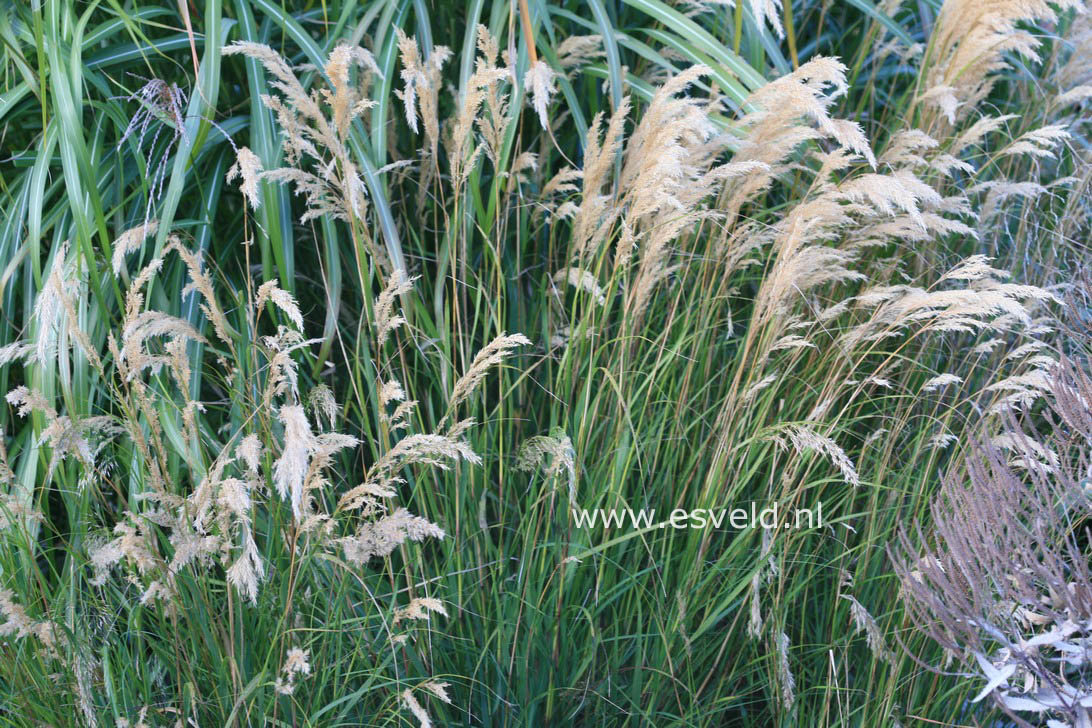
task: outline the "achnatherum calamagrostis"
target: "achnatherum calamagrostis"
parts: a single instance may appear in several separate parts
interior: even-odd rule
[[[684,260],[673,258],[703,221],[720,236],[719,252],[730,270],[763,260],[767,248],[774,261],[762,281],[745,344],[752,366],[738,367],[740,397],[721,411],[722,444],[726,458],[742,413],[740,406],[775,381],[766,365],[777,357],[800,361],[804,351],[835,342],[841,370],[824,384],[820,403],[808,419],[828,420],[832,424],[778,423],[798,435],[790,444],[796,453],[826,452],[848,478],[857,479],[853,462],[837,458],[840,449],[829,435],[847,403],[870,387],[892,387],[884,369],[893,370],[896,362],[889,357],[876,369],[861,369],[880,342],[891,339],[910,340],[924,334],[984,333],[1018,338],[1015,349],[1041,333],[1034,319],[1036,307],[1058,299],[1042,288],[1005,282],[1007,275],[976,256],[923,284],[888,283],[893,271],[876,269],[862,251],[900,241],[932,241],[948,235],[977,236],[978,211],[990,216],[998,198],[988,199],[989,186],[958,190],[951,179],[975,171],[963,151],[1000,125],[988,121],[937,139],[916,128],[900,131],[880,155],[873,152],[859,125],[830,117],[828,109],[846,89],[845,68],[836,60],[819,58],[761,89],[748,102],[741,140],[718,134],[697,98],[676,98],[702,70],[695,67],[668,82],[654,97],[628,143],[623,143],[625,107],[614,113],[601,146],[601,117],[592,123],[583,170],[563,170],[544,186],[546,210],[557,219],[572,219],[571,265],[557,272],[555,281],[581,289],[609,307],[591,261],[607,240],[618,240],[615,272],[636,260],[636,271],[625,291],[625,307],[639,319],[652,289],[672,276]],[[1001,393],[989,411],[997,413],[1041,395],[1047,360],[1010,359],[1017,372],[985,391]],[[790,170],[811,179],[780,218],[757,226],[743,211]],[[1066,132],[1049,125],[1023,133],[1005,153],[1046,159]],[[624,149],[623,183],[616,194],[603,194],[617,150]],[[826,302],[819,294],[846,283],[860,287],[854,294]],[[812,143],[820,139],[834,145],[833,151],[819,152]],[[795,155],[802,152],[815,163],[801,166]],[[560,196],[580,192],[576,202]]]
[[[293,185],[296,193],[305,196],[306,206],[301,222],[325,216],[347,221],[354,235],[360,235],[377,262],[390,269],[405,269],[399,249],[387,248],[388,259],[371,238],[368,226],[362,224],[367,206],[367,191],[359,169],[349,148],[349,133],[353,121],[375,104],[367,96],[368,85],[379,70],[372,55],[362,48],[339,44],[331,53],[323,69],[331,87],[308,93],[285,60],[270,47],[259,43],[236,41],[222,50],[224,54],[241,54],[259,61],[272,78],[270,84],[279,94],[262,95],[262,102],[273,111],[282,132],[285,166],[264,171],[260,159],[247,147],[238,150],[236,163],[229,172],[229,181],[240,177],[242,189],[251,207],[259,207],[258,180],[266,180]],[[353,70],[360,68],[360,78],[353,82]]]
[[[445,469],[458,461],[481,462],[466,440],[473,418],[455,419],[492,369],[530,341],[521,335],[501,336],[484,347],[452,388],[445,418],[434,433],[412,432],[420,417],[384,351],[405,320],[397,311],[399,296],[412,295],[412,279],[394,268],[374,305],[377,375],[373,390],[388,436],[377,439],[379,453],[360,486],[343,488],[332,467],[360,444],[358,438],[335,431],[341,412],[329,388],[321,384],[308,393],[298,364],[314,341],[304,337],[305,319],[294,297],[272,280],[251,287],[241,312],[229,319],[217,295],[218,285],[179,235],[169,234],[162,254],[132,275],[119,332],[108,335],[109,360],[97,351],[79,325],[88,269],[79,252],[60,245],[35,310],[37,339],[5,346],[0,356],[7,365],[27,358],[67,360],[57,347],[74,346],[84,352],[115,405],[112,414],[92,417],[68,415],[51,399],[27,386],[14,389],[7,398],[23,416],[39,411],[47,423],[43,436],[56,462],[72,461],[88,485],[103,478],[117,446],[132,449],[137,499],[122,499],[120,516],[86,547],[94,584],[102,585],[122,571],[144,605],[171,614],[181,605],[178,576],[185,571],[215,594],[214,582],[201,579],[221,572],[230,586],[224,596],[260,605],[267,580],[306,579],[306,574],[271,571],[264,555],[269,540],[292,540],[298,547],[333,552],[355,570],[409,542],[445,536],[443,527],[394,504],[404,469],[424,465]],[[284,96],[266,98],[286,130],[286,160],[298,165],[308,158],[323,170],[317,175],[297,167],[265,172],[247,148],[240,148],[234,173],[251,208],[259,205],[261,181],[294,181],[307,197],[307,217],[327,215],[352,223],[363,212],[363,190],[345,144],[350,120],[368,106],[349,83],[350,65],[372,66],[365,51],[338,46],[326,66],[333,90],[307,94],[282,59],[266,47],[244,44],[228,50],[258,57],[275,78],[273,85]],[[194,293],[223,360],[192,345],[207,339],[185,320],[148,308],[144,291],[171,255],[178,258],[190,277],[185,293]],[[384,639],[393,651],[406,644],[413,623],[447,613],[440,599],[420,595],[387,617]],[[47,652],[60,643],[52,621],[28,618],[14,593],[3,592],[4,631],[38,641]],[[309,647],[276,634],[273,647],[284,655],[277,691],[296,692],[309,674]],[[229,402],[201,402],[191,396],[191,374],[197,367],[220,369]],[[117,273],[158,227],[152,220],[120,236],[111,265]],[[446,683],[427,680],[403,692],[403,703],[412,710],[422,692],[447,702]],[[78,690],[86,694],[91,655],[86,645],[76,645]],[[193,482],[171,479],[169,461],[176,458],[195,463]],[[225,429],[214,425],[225,405],[248,414]],[[5,512],[30,523],[40,518],[31,509],[12,508]],[[236,386],[243,374],[254,388]],[[270,319],[274,309],[285,324]]]

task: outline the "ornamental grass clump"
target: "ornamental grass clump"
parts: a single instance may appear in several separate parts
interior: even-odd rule
[[[147,9],[139,3],[17,3],[0,13],[0,394],[0,722],[21,726],[282,725],[864,726],[990,724],[1010,715],[1049,726],[1086,721],[1086,526],[1089,194],[1089,14],[1086,2],[865,1],[341,3],[210,2]],[[727,514],[752,508],[777,522],[741,527]],[[651,516],[622,526],[580,517],[594,512]],[[684,528],[668,527],[677,509],[699,515]]]
[[[85,502],[88,538],[80,547],[83,565],[73,577],[87,584],[89,603],[111,603],[156,625],[145,636],[152,659],[203,662],[207,653],[223,655],[231,682],[294,697],[305,691],[322,640],[310,618],[313,595],[333,589],[358,603],[367,644],[392,658],[415,648],[413,623],[433,612],[447,616],[440,600],[422,595],[412,581],[379,603],[374,594],[356,591],[360,573],[400,550],[399,563],[412,561],[409,544],[447,537],[444,527],[397,504],[408,474],[424,465],[442,469],[482,462],[466,440],[474,418],[454,419],[493,369],[530,341],[522,335],[499,336],[477,353],[468,369],[453,385],[435,432],[414,431],[421,420],[397,373],[402,360],[391,353],[406,324],[397,304],[414,293],[413,280],[396,268],[372,304],[375,431],[350,434],[333,429],[344,421],[342,407],[325,384],[306,385],[300,371],[318,340],[306,338],[304,315],[295,297],[275,281],[247,280],[243,291],[225,287],[181,236],[171,232],[161,254],[130,273],[126,261],[157,229],[153,220],[125,233],[116,241],[112,267],[132,280],[124,295],[124,318],[99,351],[81,324],[91,262],[64,244],[55,253],[48,283],[36,302],[37,341],[16,343],[7,358],[68,366],[72,356],[84,356],[97,383],[110,396],[100,404],[106,414],[86,417],[65,414],[64,404],[25,384],[12,389],[5,398],[21,417],[40,417],[44,423],[37,445],[51,453],[46,483],[58,468],[74,472]],[[291,180],[308,192],[306,219],[358,215],[361,188],[344,146],[345,127],[362,107],[346,108],[345,65],[371,57],[339,47],[329,59],[336,91],[321,96],[304,93],[282,60],[268,48],[244,45],[239,49],[260,58],[276,76],[285,100],[266,99],[286,125],[291,159],[328,159],[333,175],[255,170],[247,148],[239,148],[233,175],[243,177],[243,196],[256,208],[255,184]],[[3,590],[1,633],[31,644],[43,666],[86,705],[89,675],[102,675],[102,647],[122,638],[117,618],[90,632],[84,614],[30,616],[23,603],[45,596]],[[150,307],[148,295],[170,258],[178,259],[189,278],[182,293],[198,298],[199,325]],[[172,644],[169,636],[198,614],[216,618],[215,632],[200,645]],[[33,536],[44,516],[13,498],[4,522]],[[398,670],[392,679],[421,685],[444,702],[450,702],[440,684]],[[178,705],[177,685],[162,683],[148,696],[161,705]],[[198,368],[216,380],[208,398],[197,398],[191,385]],[[197,695],[222,688],[213,677],[190,685]],[[427,723],[420,704],[407,689],[400,699]],[[392,577],[404,566],[386,562]],[[367,441],[371,456],[359,454]]]

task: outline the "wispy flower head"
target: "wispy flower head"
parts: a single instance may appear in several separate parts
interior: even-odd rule
[[[524,85],[526,90],[530,95],[531,101],[543,129],[549,129],[548,107],[554,91],[554,81],[556,74],[552,68],[542,60],[538,60],[528,69],[524,77]]]
[[[308,470],[310,457],[316,446],[316,442],[302,405],[285,405],[280,408],[279,418],[284,426],[284,446],[281,455],[274,464],[273,482],[279,496],[291,502],[294,516],[298,519],[302,517],[302,504],[304,481]]]
[[[241,179],[240,188],[245,198],[249,203],[252,209],[258,209],[260,205],[259,186],[260,175],[263,170],[261,160],[246,146],[239,148],[236,153],[236,160],[227,173],[226,182],[232,182],[237,178]]]

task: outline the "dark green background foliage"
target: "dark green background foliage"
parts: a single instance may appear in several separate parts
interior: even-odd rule
[[[784,40],[741,6],[712,6],[697,14],[656,0],[527,0],[525,18],[518,2],[208,0],[196,2],[4,2],[0,19],[0,346],[40,336],[33,309],[65,240],[84,268],[79,325],[112,372],[106,334],[121,327],[130,276],[162,252],[172,232],[203,257],[229,324],[240,334],[234,354],[214,338],[181,261],[171,254],[147,290],[146,307],[183,318],[209,339],[191,347],[190,397],[206,404],[196,448],[173,448],[166,470],[176,494],[189,495],[226,442],[252,415],[243,389],[262,375],[250,352],[275,325],[248,326],[251,283],[275,279],[299,301],[310,346],[298,353],[301,392],[325,383],[338,401],[335,428],[363,443],[337,454],[322,501],[328,511],[388,446],[374,396],[381,360],[394,362],[417,407],[413,431],[432,432],[444,415],[452,384],[482,346],[501,333],[523,333],[532,341],[490,374],[461,415],[477,418],[468,440],[485,462],[441,471],[407,469],[397,500],[441,525],[448,534],[354,568],[296,531],[290,509],[272,492],[253,526],[269,572],[253,606],[234,596],[219,565],[181,570],[175,611],[139,604],[141,590],[119,573],[95,587],[87,555],[127,510],[138,511],[147,468],[124,436],[104,448],[96,471],[69,457],[50,473],[50,452],[37,444],[46,420],[0,407],[11,477],[4,486],[43,514],[39,524],[4,531],[0,583],[33,619],[63,624],[67,658],[60,663],[40,655],[32,639],[0,640],[0,724],[18,726],[134,723],[145,705],[149,724],[174,725],[173,708],[202,725],[416,725],[397,694],[429,677],[451,684],[452,705],[420,698],[440,726],[984,725],[990,708],[966,702],[982,684],[928,673],[900,645],[931,665],[945,657],[907,621],[886,549],[899,527],[924,518],[943,473],[980,419],[982,389],[1001,375],[1002,356],[971,354],[979,334],[899,335],[846,357],[829,337],[812,347],[776,350],[754,322],[755,298],[776,262],[772,246],[758,247],[750,267],[727,269],[711,250],[724,233],[715,217],[696,222],[673,243],[674,267],[639,318],[626,313],[629,274],[612,269],[613,243],[586,263],[604,288],[606,305],[552,277],[570,264],[571,221],[546,213],[540,193],[561,168],[583,166],[588,126],[631,97],[630,135],[661,80],[696,62],[712,67],[689,93],[725,99],[710,112],[730,133],[749,93],[819,55],[842,59],[849,87],[829,115],[859,121],[879,157],[897,131],[925,123],[920,56],[883,52],[887,44],[928,46],[940,0],[907,3],[890,15],[868,0],[784,3]],[[351,226],[325,215],[300,224],[305,202],[287,187],[263,181],[256,210],[226,179],[240,145],[253,150],[267,171],[284,164],[280,127],[262,101],[271,81],[257,60],[219,52],[238,39],[267,44],[290,61],[307,88],[322,88],[325,59],[339,41],[370,49],[381,71],[369,91],[375,103],[351,126],[349,147],[368,191],[367,212]],[[988,180],[1049,182],[1073,174],[1077,191],[1013,198],[979,235],[937,234],[915,242],[893,239],[864,251],[857,267],[873,282],[929,286],[961,258],[983,252],[1023,283],[1048,285],[1077,276],[1087,219],[1076,200],[1087,183],[1087,141],[1077,127],[1054,160],[998,155],[993,140],[962,152],[976,170],[936,185],[947,195]],[[559,47],[568,36],[601,34],[605,52],[557,79],[548,135],[516,83],[501,159],[478,157],[463,187],[450,188],[448,151],[427,159],[394,91],[403,87],[396,31],[454,52],[443,71],[438,117],[451,120],[475,65],[475,26],[486,25],[521,75],[529,66],[526,19],[538,58],[559,70]],[[584,508],[714,508],[777,501],[784,507],[823,503],[824,528],[779,531],[766,545],[760,530],[576,529],[561,476],[514,468],[521,443],[560,429],[576,451],[577,503]],[[114,388],[76,345],[55,359],[0,367],[0,390],[29,385],[69,417],[125,417]],[[1061,41],[1071,14],[1043,28],[1042,63],[1018,62],[1003,70],[978,114],[1016,114],[1003,128],[1006,140],[1055,120],[1053,68],[1073,51]],[[373,249],[401,256],[417,282],[401,303],[408,322],[386,355],[375,351],[370,310],[387,277]],[[753,235],[774,225],[809,194],[816,158],[798,152],[798,163],[743,210]],[[854,462],[861,485],[850,486],[825,457],[778,446],[778,427],[817,421]],[[393,650],[384,631],[392,609],[419,592],[443,600],[449,615],[415,625],[409,645]],[[162,113],[121,141],[141,102],[131,96],[154,78],[185,92],[182,128]],[[115,276],[111,264],[115,239],[150,216],[160,227]],[[286,649],[308,648],[312,670],[288,697],[273,690]],[[849,593],[869,610],[894,654],[879,660],[850,615]],[[870,285],[849,280],[799,297],[793,310],[802,315]],[[948,399],[919,396],[923,382],[941,372],[957,372],[964,382]],[[790,709],[777,643],[784,633],[796,690]],[[535,168],[502,175],[525,150],[538,155]],[[756,574],[763,627],[748,634]],[[163,421],[178,422],[180,400],[163,395]],[[884,386],[839,387],[874,375],[890,381]],[[566,325],[574,334],[563,348],[548,343]],[[933,448],[931,438],[946,430],[958,443]],[[826,322],[834,332],[856,322],[848,316]],[[804,146],[832,151],[826,138]]]

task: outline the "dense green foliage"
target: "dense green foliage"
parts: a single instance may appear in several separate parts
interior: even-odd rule
[[[148,725],[417,725],[398,695],[428,680],[449,683],[450,704],[415,693],[438,725],[982,725],[990,706],[968,703],[983,683],[925,671],[946,657],[909,622],[887,551],[899,528],[928,517],[941,474],[1011,387],[989,387],[1038,366],[1007,355],[1029,341],[1079,358],[1086,342],[1034,329],[1062,314],[1079,327],[1088,309],[1078,289],[1051,288],[1077,278],[1087,253],[1088,142],[1056,72],[1072,59],[1072,10],[1038,27],[1040,54],[989,72],[996,82],[953,121],[922,100],[937,61],[939,0],[879,8],[870,1],[786,3],[774,14],[786,37],[739,6],[635,0],[491,2],[209,0],[203,3],[55,0],[0,7],[0,389],[37,391],[52,408],[1,406],[7,515],[0,545],[0,607],[58,627],[54,654],[11,626],[0,644],[0,725],[136,724],[144,707]],[[101,578],[90,561],[129,513],[148,514],[161,475],[170,511],[220,475],[218,458],[253,431],[263,443],[252,529],[266,571],[253,604],[232,587],[220,559],[196,559],[171,573],[171,595],[143,600],[151,572],[128,563]],[[395,500],[447,532],[356,565],[337,544],[357,527],[337,505],[399,441],[379,388],[395,376],[416,403],[407,431],[463,438],[482,459],[447,457],[448,470],[405,466]],[[221,51],[236,40],[263,43],[285,57],[307,91],[329,88],[327,58],[342,41],[374,54],[367,106],[344,130],[342,153],[320,148],[325,170],[285,157],[283,123],[261,97],[282,92],[260,58]],[[272,485],[285,423],[271,397],[278,327],[295,328],[290,305],[255,305],[261,283],[274,280],[298,304],[307,345],[295,349],[297,395],[319,433],[327,390],[338,404],[326,427],[360,441],[331,454],[323,488],[311,494],[330,523],[306,528]],[[823,504],[821,529],[577,528],[570,506],[563,450],[527,472],[519,452],[532,437],[570,438],[579,508],[688,509],[776,503],[785,509]],[[789,145],[768,186],[735,195],[761,164],[701,180],[756,137],[752,93],[822,55],[843,60],[846,93],[815,92],[822,110],[788,114],[783,131],[822,129]],[[999,273],[941,276],[978,253],[1038,292],[1001,290],[984,310],[931,303],[932,317],[888,319],[850,297],[883,286],[980,293]],[[494,109],[496,145],[478,124],[465,151],[448,142],[475,74],[479,23],[498,41],[519,81],[498,80],[510,110]],[[267,178],[249,201],[229,173],[245,146],[266,169],[312,168],[348,201],[351,171],[365,188],[362,212],[306,214],[309,201]],[[129,376],[118,351],[140,311],[162,311],[193,327],[180,344],[188,372],[168,362]],[[396,93],[407,86],[398,30],[419,43],[427,67],[442,44],[454,51],[433,86],[442,136],[431,152],[424,98],[416,134]],[[526,336],[466,400],[451,407],[454,384],[491,340],[516,333]],[[401,261],[415,281],[398,299],[405,322],[384,342],[375,303]],[[706,168],[648,171],[675,150],[692,154],[698,109],[714,154]],[[937,142],[926,165],[892,161],[899,132],[920,128]],[[532,54],[558,72],[543,126],[526,75]],[[87,454],[44,437],[60,418],[96,423]],[[549,187],[564,168],[583,169],[605,133],[601,187],[588,192],[575,177]],[[442,600],[446,614],[394,628],[390,616],[416,596]],[[858,122],[879,161],[874,170],[860,150],[820,125],[831,118]],[[581,204],[601,194],[619,213],[595,233],[581,233]],[[287,696],[275,687],[290,648],[307,649],[310,667]],[[205,295],[180,251],[202,257],[227,330],[221,336]],[[143,522],[143,536],[169,560],[181,542],[164,523]],[[657,86],[695,63],[711,69],[668,99],[655,97]],[[567,37],[601,35],[596,52],[563,70]],[[993,133],[957,149],[961,134],[979,118],[1004,116]],[[605,126],[626,97],[632,107],[616,154]],[[119,237],[151,218],[156,232],[119,255]],[[672,203],[639,215],[639,186],[659,189]],[[666,109],[640,149],[628,145],[651,108]],[[880,177],[912,169],[921,181],[885,194]],[[865,609],[888,649],[871,647],[855,605]],[[141,267],[161,258],[134,306],[131,292]],[[1064,124],[1066,139],[1022,136],[1050,124]],[[794,259],[795,244],[846,255]],[[960,382],[933,393],[922,387],[943,372]],[[185,94],[177,118],[164,98],[173,84]],[[653,261],[648,241],[678,221]],[[1008,182],[1044,185],[1039,191],[999,192]],[[52,289],[56,320],[44,321],[42,299]],[[150,79],[166,82],[153,98],[138,96]],[[451,423],[471,416],[478,424],[452,435]],[[675,123],[683,130],[671,141],[655,136]],[[145,452],[133,432],[163,443]],[[1017,139],[1049,154],[1013,151]],[[828,166],[841,148],[859,155]]]

